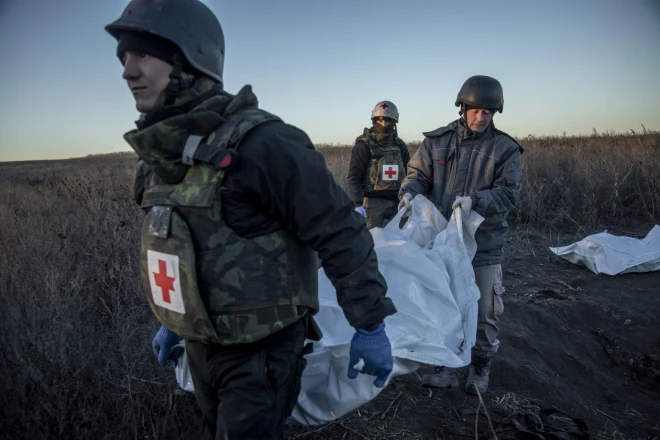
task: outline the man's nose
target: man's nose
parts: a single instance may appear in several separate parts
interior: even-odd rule
[[[123,78],[126,80],[139,78],[140,74],[139,69],[136,62],[130,57],[128,57],[124,64]]]

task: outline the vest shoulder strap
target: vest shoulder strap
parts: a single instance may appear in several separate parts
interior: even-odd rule
[[[191,166],[196,161],[208,163],[218,170],[231,170],[237,165],[239,156],[237,149],[245,135],[253,129],[264,123],[274,121],[283,121],[279,117],[260,109],[254,107],[241,110],[230,115],[205,139],[200,136],[192,135],[188,137],[183,154],[183,162]]]

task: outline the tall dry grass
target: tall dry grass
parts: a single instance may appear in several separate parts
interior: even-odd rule
[[[138,280],[140,211],[131,199],[134,160],[125,157],[1,167],[0,216],[2,231],[0,238],[0,298],[2,346],[0,358],[1,383],[0,392],[0,437],[15,439],[99,439],[198,438],[202,433],[193,396],[172,400],[172,369],[164,370],[154,364],[150,341],[158,327],[140,289]]]
[[[65,161],[9,163],[0,164],[0,298],[2,347],[0,354],[0,437],[16,439],[149,439],[197,439],[202,437],[201,417],[192,395],[175,395],[176,385],[171,367],[163,369],[156,364],[149,344],[159,325],[152,316],[139,283],[139,233],[142,214],[131,198],[135,155],[117,154]],[[526,149],[523,159],[524,175],[522,198],[511,219],[537,227],[586,227],[602,222],[625,222],[630,218],[657,221],[660,202],[660,133],[648,132],[641,134],[606,134],[588,137],[525,138],[520,141]],[[338,182],[345,186],[350,147],[320,148]],[[419,144],[410,143],[412,153]]]
[[[637,220],[656,221],[660,216],[660,133],[644,129],[642,135],[633,132],[622,134],[609,133],[595,134],[589,137],[550,137],[538,138],[532,136],[519,140],[526,149],[523,155],[523,188],[521,199],[512,216],[517,221],[543,226],[553,226],[561,228],[592,228],[601,224],[614,224]]]

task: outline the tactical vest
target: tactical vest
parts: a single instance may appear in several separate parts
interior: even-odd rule
[[[146,176],[141,205],[146,212],[142,230],[141,257],[141,278],[151,309],[163,325],[184,338],[208,343],[233,344],[257,341],[295,322],[310,308],[313,314],[319,310],[317,284],[317,261],[315,252],[294,235],[282,230],[250,239],[241,238],[223,222],[220,191],[225,172],[232,169],[240,159],[237,146],[246,133],[262,123],[280,119],[255,107],[237,110],[228,116],[212,111],[198,111],[166,120],[140,131],[127,134],[125,138],[150,168]],[[190,134],[191,126],[198,135]]]
[[[401,152],[401,148],[405,148],[403,142],[397,136],[389,146],[385,146],[379,143],[369,134],[369,130],[365,129],[363,135],[357,138],[356,142],[365,142],[369,147],[371,157],[365,178],[364,185],[364,193],[387,191],[391,192],[399,190],[402,182],[406,176],[406,171]]]

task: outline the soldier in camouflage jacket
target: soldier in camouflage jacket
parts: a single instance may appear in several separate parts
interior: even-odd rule
[[[383,387],[394,365],[383,319],[397,311],[386,294],[387,284],[378,269],[373,240],[347,194],[335,183],[323,159],[304,132],[285,123],[278,117],[258,108],[258,100],[247,85],[234,96],[223,90],[224,37],[216,16],[199,0],[131,0],[120,18],[105,28],[119,41],[117,53],[124,66],[124,75],[141,114],[136,128],[123,136],[140,158],[135,187],[136,200],[145,211],[141,244],[141,279],[152,312],[162,324],[151,345],[161,366],[181,355],[173,346],[183,338],[195,392],[207,425],[216,439],[284,439],[284,423],[297,401],[306,354],[312,346],[304,341],[321,337],[312,317],[319,311],[317,255],[337,291],[337,298],[349,323],[356,329],[351,345],[350,379],[359,374],[353,367],[361,357],[365,362],[361,372],[376,376],[375,385]]]
[[[383,227],[397,214],[398,195],[402,182],[406,175],[407,164],[410,159],[410,155],[406,145],[398,136],[396,127],[399,119],[399,111],[391,101],[380,101],[374,108],[371,114],[372,127],[364,129],[363,134],[356,139],[351,156],[348,174],[349,191],[355,203],[356,211],[366,217],[368,229],[375,227]]]

